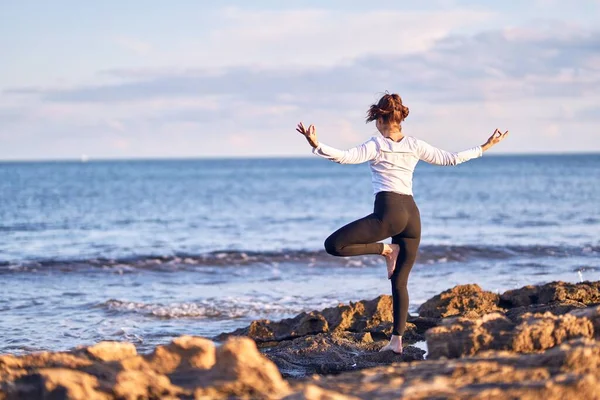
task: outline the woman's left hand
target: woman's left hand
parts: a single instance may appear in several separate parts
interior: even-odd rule
[[[499,143],[506,138],[509,132],[508,131],[502,132],[498,129],[496,129],[493,134],[489,137],[487,141],[481,146],[483,151],[487,151],[488,150],[495,145]]]
[[[319,143],[317,139],[316,132],[316,128],[312,124],[307,128],[306,129],[301,121],[297,126],[296,130],[304,136],[307,140],[310,145],[314,148],[318,147]]]

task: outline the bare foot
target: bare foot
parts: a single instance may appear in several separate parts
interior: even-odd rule
[[[392,336],[389,343],[381,348],[379,351],[381,352],[388,351],[392,351],[397,354],[402,354],[403,350],[402,345],[402,340],[401,336],[392,335]]]
[[[384,244],[383,256],[385,257],[387,266],[387,274],[389,280],[394,272],[396,266],[396,262],[400,251],[400,246],[396,244]]]

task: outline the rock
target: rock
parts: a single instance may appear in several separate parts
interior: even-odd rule
[[[530,313],[542,313],[549,312],[555,315],[563,315],[575,309],[582,308],[586,308],[586,304],[571,300],[567,300],[560,302],[553,302],[549,304],[534,304],[526,306],[522,306],[509,309],[506,313],[506,316],[510,319],[514,321],[518,320],[523,314]]]
[[[162,374],[170,374],[177,370],[192,369],[210,369],[215,363],[215,346],[212,341],[201,337],[182,336],[175,339],[167,346],[157,346],[153,353],[146,358],[153,369]]]
[[[91,346],[84,348],[87,353],[94,358],[101,361],[118,361],[137,355],[136,347],[132,343],[103,341]]]
[[[361,399],[432,399],[528,399],[561,400],[573,398],[582,399],[597,399],[600,391],[600,343],[587,339],[575,339],[540,354],[517,355],[506,352],[486,352],[477,356],[451,360],[435,360],[407,363],[400,363],[325,377],[317,376],[307,381],[304,385],[315,385],[339,395],[350,396]]]
[[[418,312],[421,317],[436,318],[442,318],[461,315],[465,317],[474,318],[491,312],[500,311],[504,311],[498,305],[499,299],[498,295],[481,289],[477,284],[470,284],[468,285],[459,285],[431,298],[419,307]]]
[[[259,343],[288,340],[304,336],[315,335],[320,333],[345,331],[354,332],[383,332],[383,325],[393,322],[391,296],[382,295],[372,300],[353,302],[347,305],[342,304],[336,307],[327,308],[321,311],[312,311],[308,313],[302,313],[293,318],[284,319],[279,321],[262,320],[254,321],[250,326],[228,333],[217,336],[215,340],[223,340],[231,336],[247,336]]]
[[[548,312],[541,314],[523,314],[516,322],[499,313],[492,313],[476,319],[471,319],[463,317],[445,320],[441,326],[430,329],[426,334],[429,353],[428,357],[434,359],[442,357],[455,358],[467,355],[473,355],[485,350],[507,350],[519,353],[526,353],[544,350],[555,346],[570,339],[580,337],[594,337],[594,326],[588,317],[579,317],[572,313],[557,315]]]
[[[440,324],[439,318],[431,318],[419,316],[413,316],[409,315],[407,319],[408,323],[409,323],[415,326],[414,332],[420,335],[422,335],[429,329],[436,326]],[[423,340],[423,336],[419,336],[419,340]]]
[[[268,320],[260,320],[254,321],[246,328],[239,329],[231,333],[219,335],[216,339],[220,341],[232,336],[247,336],[258,342],[265,342],[286,340],[308,335],[321,333],[329,331],[329,326],[327,321],[323,315],[315,311],[308,313],[302,313],[295,317],[275,322]]]
[[[312,384],[307,384],[302,390],[285,397],[283,400],[357,400],[360,398],[353,396],[345,395],[324,389]]]
[[[378,352],[384,344],[366,340],[361,343],[357,342],[354,334],[346,332],[331,334],[322,334],[298,338],[291,341],[281,342],[278,346],[264,350],[266,356],[274,362],[284,376],[298,378],[313,374],[333,374],[381,365],[387,365],[394,362],[422,360],[425,351],[412,346],[405,346],[403,354],[398,355],[390,351]]]
[[[116,398],[126,400],[149,399],[155,399],[178,398],[179,393],[180,394],[185,392],[177,387],[172,385],[168,377],[148,370],[143,371],[127,370],[118,373],[113,387],[112,392]]]
[[[595,303],[598,297],[598,281],[576,284],[554,283],[537,287],[528,287],[504,293],[500,298],[473,285],[459,286],[436,296],[422,307],[426,316],[410,317],[404,340],[418,340],[425,331],[430,359],[422,361],[423,351],[408,345],[402,355],[378,351],[391,331],[391,302],[389,296],[316,311],[278,322],[260,321],[242,331],[256,338],[264,354],[250,338],[222,336],[225,341],[219,348],[208,339],[186,336],[180,337],[146,355],[138,355],[133,346],[125,343],[105,342],[68,352],[32,354],[18,357],[9,355],[0,356],[0,400],[27,399],[231,399],[417,399],[441,398],[450,399],[501,399],[510,398],[533,399],[600,398],[600,305]],[[282,373],[292,378],[287,381],[282,378]]]
[[[141,399],[208,398],[280,398],[290,393],[289,387],[274,364],[261,354],[253,341],[247,338],[231,338],[215,351],[214,343],[207,339],[184,336],[174,340],[168,345],[159,347],[148,356],[139,356],[121,343],[103,343],[85,348],[80,348],[70,353],[42,353],[20,357],[6,356],[0,358],[0,399]],[[58,363],[60,367],[45,368]]]
[[[595,307],[589,307],[572,311],[573,312],[569,313],[578,318],[583,318],[588,319],[592,323],[594,331],[594,337],[598,340],[600,340],[600,306]]]
[[[42,368],[35,372],[24,376],[16,380],[7,393],[7,399],[47,399],[96,400],[103,400],[111,398],[108,394],[98,391],[99,383],[97,378],[85,373],[79,371],[61,368]]]
[[[273,397],[278,394],[287,392],[289,388],[275,365],[261,354],[251,339],[241,338],[231,338],[227,342],[217,349],[217,361],[211,372],[211,379],[230,395],[238,396],[243,395]]]
[[[382,295],[372,300],[340,305],[308,313],[302,313],[293,318],[276,321],[263,320],[255,321],[248,327],[217,337],[223,339],[237,335],[247,335],[257,342],[264,354],[278,366],[283,375],[297,378],[313,373],[326,374],[366,368],[401,361],[419,360],[423,358],[424,351],[414,347],[408,347],[402,356],[394,356],[392,352],[380,353],[378,351],[391,335],[393,319],[391,297]],[[421,324],[421,334],[415,324],[407,322],[403,340],[406,345],[425,340],[424,331],[433,324],[431,319],[417,317],[411,319]]]
[[[572,301],[582,303],[586,305],[591,305],[600,303],[600,281],[592,282],[583,282],[575,284],[557,281],[539,286],[526,286],[522,288],[508,291],[502,294],[500,298],[500,306],[507,308],[511,308],[524,306],[528,306],[534,304],[546,304],[556,302],[563,302]]]
[[[10,355],[0,356],[0,371],[20,369],[33,368],[54,367],[77,368],[92,365],[93,361],[88,358],[87,354],[76,351],[72,353],[64,352],[51,353],[53,352],[41,352],[17,357]]]
[[[512,333],[509,350],[520,353],[528,353],[548,349],[573,338],[583,337],[590,338],[594,336],[594,331],[592,323],[586,318],[579,318],[572,314],[568,314],[557,316],[549,312],[542,314],[530,314],[523,316],[520,323]]]

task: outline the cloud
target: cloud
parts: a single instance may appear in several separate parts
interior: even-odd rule
[[[153,47],[150,43],[142,40],[130,37],[122,36],[118,36],[113,39],[113,42],[122,48],[135,54],[143,56],[148,54],[152,51]]]
[[[246,65],[227,66],[227,56],[206,67],[119,68],[99,72],[109,83],[63,87],[18,87],[4,92],[4,99],[18,98],[22,107],[0,108],[0,132],[9,125],[14,132],[33,137],[63,138],[57,143],[72,148],[66,141],[82,132],[97,139],[97,151],[136,156],[167,156],[269,154],[299,154],[304,143],[292,133],[296,121],[314,122],[332,145],[346,147],[357,143],[374,131],[372,124],[365,128],[363,117],[367,106],[385,90],[398,91],[412,110],[407,125],[411,133],[424,138],[439,146],[457,150],[470,145],[497,126],[514,131],[505,149],[512,151],[572,150],[580,146],[600,149],[593,125],[600,119],[600,57],[600,31],[568,25],[521,27],[491,30],[474,34],[449,34],[446,26],[438,35],[417,37],[414,49],[395,44],[385,46],[378,42],[369,48],[365,43],[348,41],[348,34],[322,38],[322,47],[318,46],[319,33],[311,40],[312,19],[321,22],[322,12],[306,11],[307,33],[298,36],[293,15],[255,29],[254,37],[238,44],[265,56],[270,51],[283,53],[260,62],[241,54],[238,61]],[[248,23],[242,21],[234,8],[227,23],[240,22],[240,30],[235,33],[229,28],[207,41],[222,42],[228,53],[237,39],[250,29],[251,24],[269,20],[269,13],[250,14]],[[304,63],[291,54],[295,44],[306,40],[315,48],[301,48],[299,54],[320,54],[324,59]],[[569,136],[575,131],[581,140],[561,144],[552,138]],[[368,32],[369,41],[379,38],[393,29],[385,26],[382,31]],[[584,139],[593,142],[582,146]],[[91,138],[85,144],[92,146]]]
[[[596,93],[600,88],[600,64],[597,56],[600,51],[600,32],[564,28],[557,34],[548,30],[513,29],[490,31],[471,36],[452,36],[437,40],[429,51],[413,54],[366,56],[345,64],[328,67],[308,67],[304,68],[285,66],[264,68],[250,67],[227,68],[220,71],[187,70],[160,73],[154,76],[146,74],[142,79],[130,80],[121,83],[60,89],[15,88],[7,93],[36,93],[49,102],[129,102],[162,98],[190,98],[196,96],[227,96],[265,104],[283,104],[303,106],[308,102],[318,103],[324,99],[329,105],[336,96],[344,103],[340,95],[372,93],[389,89],[439,102],[496,99],[508,99],[514,96],[536,97],[541,96],[584,96]]]

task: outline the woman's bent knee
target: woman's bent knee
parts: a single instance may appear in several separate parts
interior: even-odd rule
[[[332,235],[327,238],[324,243],[324,246],[327,253],[334,256],[343,256],[342,254],[342,250],[343,246],[336,240],[335,236]]]

